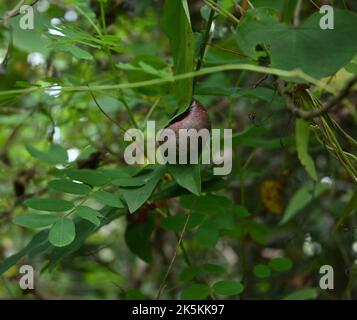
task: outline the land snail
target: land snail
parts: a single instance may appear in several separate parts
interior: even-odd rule
[[[202,152],[203,148],[207,142],[211,129],[211,122],[205,108],[197,101],[193,100],[189,108],[184,113],[173,119],[165,129],[172,129],[171,134],[174,135],[170,143],[174,143],[176,151],[176,163],[186,163],[181,161],[184,157],[190,164],[190,154],[195,153],[198,157]],[[190,137],[190,132],[193,134],[198,133],[197,144],[191,147],[190,142],[193,141]],[[160,136],[160,145],[169,140],[165,133]],[[201,134],[204,130],[209,135],[207,136],[202,136]],[[188,136],[181,136],[182,131],[187,132]],[[186,143],[186,147],[182,146]]]

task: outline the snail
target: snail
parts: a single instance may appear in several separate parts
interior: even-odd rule
[[[199,102],[194,100],[191,104],[187,111],[175,118],[171,122],[165,129],[171,129],[169,130],[164,130],[165,134],[162,134],[160,139],[161,141],[160,146],[165,142],[162,141],[168,141],[163,136],[167,137],[171,131],[174,136],[170,143],[175,143],[176,153],[176,162],[183,163],[188,163],[180,160],[187,159],[187,154],[189,159],[193,159],[202,153],[202,148],[209,137],[209,134],[211,130],[211,122],[206,110]],[[191,153],[193,157],[189,157]],[[191,147],[193,141],[195,142]],[[182,139],[179,139],[180,135]]]

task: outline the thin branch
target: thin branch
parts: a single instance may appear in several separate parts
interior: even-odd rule
[[[340,93],[335,97],[333,97],[324,105],[321,108],[309,111],[305,111],[297,107],[294,102],[291,96],[287,93],[285,89],[285,85],[284,81],[280,80],[277,81],[278,87],[277,86],[278,91],[283,98],[285,98],[287,104],[287,108],[295,115],[301,118],[306,119],[310,119],[321,116],[329,111],[338,104],[349,95],[350,91],[357,82],[357,75],[351,79]]]
[[[215,11],[225,17],[228,18],[233,22],[237,24],[240,22],[239,19],[238,19],[228,11],[224,9],[219,6],[212,0],[203,0],[205,4],[212,8]]]
[[[226,65],[222,65],[203,68],[198,71],[191,72],[159,78],[142,81],[125,83],[102,85],[91,85],[90,89],[86,86],[63,86],[61,90],[63,92],[68,92],[93,91],[109,90],[130,89],[155,85],[160,85],[166,83],[171,83],[185,79],[192,78],[224,71],[245,70],[260,73],[264,73],[286,78],[298,78],[325,90],[333,94],[336,92],[332,87],[324,85],[321,80],[315,79],[301,70],[300,69],[296,69],[289,71],[279,69],[248,64],[228,64]],[[42,87],[31,87],[20,89],[16,89],[0,91],[0,96],[27,94],[30,94],[35,92],[47,90],[49,91],[54,90],[51,86],[44,86]]]
[[[89,92],[98,109],[102,112],[102,114],[115,124],[124,132],[126,131],[121,125],[121,124],[108,115],[105,111],[100,105],[94,95],[92,91],[89,86],[89,85],[86,86],[89,88]]]
[[[16,6],[5,14],[3,18],[0,18],[0,21],[5,21],[5,22],[12,18],[16,17],[20,15],[20,10],[23,5],[25,5],[25,0],[21,0]],[[39,1],[40,0],[35,0],[28,6],[32,7],[38,3]]]
[[[175,251],[168,268],[160,285],[157,296],[157,300],[159,300],[163,291],[164,290],[166,281],[171,271],[177,255],[178,249],[181,245],[182,240],[184,232],[185,232],[188,222],[190,218],[190,213],[187,217],[179,238],[176,246]]]
[[[211,31],[212,25],[214,19],[215,11],[213,8],[211,8],[207,24],[206,29],[203,40],[201,45],[200,52],[200,56],[197,62],[196,69],[196,71],[200,70],[201,67],[204,59],[207,47],[209,44]],[[217,0],[215,0],[214,3],[217,3]]]

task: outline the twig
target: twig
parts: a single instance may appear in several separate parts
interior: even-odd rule
[[[296,5],[294,13],[294,17],[293,22],[295,27],[298,27],[300,24],[300,17],[302,6],[302,0],[298,0],[297,4]]]
[[[157,300],[159,300],[163,291],[164,290],[166,281],[170,273],[174,263],[177,255],[178,249],[181,245],[182,240],[184,232],[185,232],[188,222],[190,218],[190,213],[187,217],[179,238],[176,246],[175,251],[168,268],[162,281],[159,288],[157,296]]]
[[[237,18],[229,12],[227,10],[223,9],[216,4],[213,0],[203,0],[205,4],[212,8],[215,11],[223,16],[224,16],[228,18],[233,22],[237,24],[240,22],[238,18]]]
[[[285,98],[287,104],[287,108],[295,115],[301,118],[306,119],[310,119],[321,116],[326,113],[340,102],[349,95],[350,91],[357,81],[357,75],[349,81],[345,87],[337,96],[332,98],[324,105],[321,108],[309,111],[302,110],[296,106],[292,98],[285,90],[285,85],[284,81],[280,80],[277,81],[278,86],[277,89],[281,96]]]
[[[89,92],[98,109],[102,112],[105,117],[106,117],[115,124],[124,132],[126,131],[121,125],[121,124],[108,115],[100,105],[94,95],[88,84],[87,85],[88,89],[89,87]]]
[[[242,3],[242,7],[245,14],[246,9],[247,11],[248,4],[248,0],[243,0]]]
[[[200,52],[200,56],[197,62],[196,69],[196,71],[200,70],[201,67],[205,56],[207,46],[208,46],[210,40],[210,36],[212,25],[214,18],[215,11],[211,6],[211,8],[208,20],[204,37],[201,45]],[[217,0],[214,0],[214,3],[217,3]]]
[[[4,21],[6,22],[10,19],[16,17],[20,15],[20,10],[21,8],[24,4],[25,0],[21,0],[16,6],[5,14],[3,18],[0,18],[0,21]],[[39,0],[35,0],[28,6],[33,7],[37,2],[38,4]]]

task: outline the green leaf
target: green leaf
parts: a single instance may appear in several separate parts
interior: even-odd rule
[[[348,63],[353,57],[357,49],[357,37],[350,37],[357,29],[357,15],[351,11],[334,9],[334,30],[324,30],[320,28],[320,20],[322,16],[318,11],[308,18],[299,28],[278,22],[277,19],[278,15],[272,10],[267,8],[258,8],[260,9],[248,10],[237,29],[237,39],[239,47],[247,55],[257,60],[257,55],[255,49],[258,44],[265,45],[271,57],[271,67],[286,70],[301,69],[310,75],[316,78],[321,78],[333,74]]]
[[[76,232],[76,236],[74,240],[70,245],[63,247],[56,247],[51,251],[49,263],[46,267],[51,272],[62,260],[78,250],[82,247],[85,240],[95,232],[98,230],[98,227],[92,223],[86,220],[79,218],[76,222],[75,226]],[[128,210],[105,207],[99,211],[106,218],[101,220],[101,226],[105,225],[117,218],[123,216],[127,213]]]
[[[173,216],[166,217],[160,220],[160,226],[165,229],[168,230],[178,232],[182,230],[186,222],[187,216],[186,214],[180,214],[180,213]],[[200,214],[196,213],[192,213],[194,214],[191,214],[186,226],[186,230],[191,230],[193,229],[197,226],[204,220],[204,216]]]
[[[196,240],[202,247],[207,248],[214,247],[217,243],[219,239],[219,234],[217,226],[215,224],[208,220],[203,223],[198,229],[195,235]]]
[[[56,222],[52,227],[50,230],[49,235],[49,240],[52,245],[56,247],[63,247],[68,245],[72,243],[75,238],[76,232],[74,222],[70,219],[66,218],[62,218]]]
[[[338,220],[335,225],[334,230],[336,230],[343,222],[347,217],[356,212],[357,204],[357,189],[352,195],[350,199],[346,205],[344,209],[340,215]]]
[[[253,271],[256,277],[263,279],[266,278],[270,277],[271,273],[271,271],[269,267],[263,264],[259,264],[254,266]]]
[[[229,229],[233,229],[234,227],[235,222],[233,213],[231,211],[227,210],[226,212],[217,213],[210,217],[210,221],[215,224],[216,228],[220,230],[224,229],[225,230]]]
[[[330,188],[330,185],[326,183],[321,183],[315,184],[308,183],[302,187],[293,195],[288,204],[283,217],[280,224],[284,224],[291,219],[301,210],[306,206],[314,199],[319,197],[322,193]]]
[[[181,294],[180,298],[183,300],[202,300],[206,298],[209,294],[209,288],[207,285],[199,284],[194,284],[189,287],[184,289],[181,293]]]
[[[243,218],[246,217],[250,216],[249,210],[244,207],[239,205],[235,205],[233,208],[233,212],[239,216]]]
[[[67,171],[67,175],[72,179],[78,181],[88,184],[92,186],[101,186],[107,183],[110,179],[104,174],[96,170],[86,169],[72,169]]]
[[[115,185],[123,187],[135,187],[144,185],[146,182],[146,180],[142,177],[138,176],[140,177],[136,177],[120,178],[112,180],[112,184]]]
[[[5,261],[0,266],[0,275],[7,271],[10,268],[16,264],[20,259],[26,255],[29,255],[34,251],[43,246],[43,244],[47,243],[48,241],[48,230],[44,230],[40,232],[36,234],[35,234],[31,241],[21,250],[17,253],[5,259]]]
[[[76,45],[72,44],[53,44],[49,46],[52,49],[58,51],[62,51],[67,52],[74,56],[76,58],[82,60],[93,60],[93,56],[88,52],[82,49]]]
[[[275,271],[280,272],[284,272],[290,270],[292,266],[293,265],[291,260],[287,258],[282,258],[282,257],[280,258],[275,258],[269,261],[269,267]]]
[[[94,224],[94,225],[99,226],[101,221],[100,220],[98,217],[102,217],[102,214],[95,210],[89,207],[85,206],[78,206],[74,212],[74,213],[84,219]]]
[[[253,240],[262,245],[266,245],[267,243],[267,237],[269,233],[269,231],[266,225],[259,223],[255,221],[248,221],[250,222],[246,222],[246,227],[249,234]]]
[[[283,298],[283,300],[303,300],[316,299],[318,296],[318,290],[315,288],[308,288],[306,289],[298,290],[290,294]]]
[[[165,172],[165,166],[156,166],[150,178],[145,185],[139,188],[125,189],[121,189],[121,192],[128,206],[130,213],[134,212],[142,206],[150,197],[156,186]]]
[[[66,163],[68,159],[66,150],[61,147],[60,145],[52,144],[47,152],[40,151],[32,146],[28,145],[26,147],[27,150],[30,154],[33,157],[50,164],[62,164]]]
[[[180,202],[183,207],[192,211],[197,212],[206,213],[204,214],[210,213],[225,212],[228,208],[232,208],[232,203],[230,199],[222,196],[212,195],[204,195],[199,197],[191,195],[185,195],[180,198]]]
[[[177,164],[172,164],[167,166],[170,173],[178,184],[192,193],[199,196],[201,192],[201,183],[200,164],[187,164],[183,165]]]
[[[189,11],[187,3],[187,0],[165,0],[163,22],[163,29],[169,39],[171,47],[174,63],[175,74],[180,74],[194,71],[194,53],[195,49],[194,42],[194,36],[192,31]],[[179,105],[178,115],[185,111],[188,107],[192,99],[193,78],[190,78],[181,80],[175,83],[176,94]]]
[[[26,206],[33,209],[42,211],[57,212],[64,212],[69,210],[73,208],[73,203],[68,201],[59,199],[43,198],[38,198],[34,197],[29,199],[24,202]]]
[[[198,274],[199,270],[197,267],[193,266],[189,266],[182,270],[181,274],[180,272],[179,280],[183,282],[187,282],[193,280],[196,276]]]
[[[29,215],[25,215],[17,217],[13,219],[13,223],[14,223],[21,226],[33,229],[42,228],[51,225],[56,222],[59,218],[59,217],[47,214],[27,214]]]
[[[217,275],[221,275],[225,273],[226,271],[224,267],[220,266],[221,265],[207,263],[202,266],[202,268],[205,272],[210,273]]]
[[[244,289],[244,287],[240,282],[236,281],[218,281],[220,282],[216,282],[213,286],[213,291],[217,294],[227,296],[239,295]]]
[[[308,152],[308,146],[310,131],[309,127],[309,123],[302,119],[297,118],[296,121],[296,146],[298,154],[298,157],[301,163],[304,167],[310,176],[316,181],[317,179],[317,175],[314,162]]]
[[[20,20],[23,19],[23,15],[20,15],[11,19],[12,37],[13,37],[12,41],[15,47],[21,50],[21,51],[29,53],[36,52],[40,53],[46,56],[49,52],[48,46],[45,39],[44,35],[48,29],[48,25],[50,24],[49,18],[43,13],[36,11],[35,10],[34,28],[33,30],[29,29],[22,29],[21,27]]]
[[[121,200],[119,198],[119,196],[118,196],[102,190],[98,191],[97,191],[93,194],[96,199],[100,202],[109,206],[117,208],[123,208],[125,207]]]
[[[84,195],[88,194],[91,190],[91,188],[87,185],[81,183],[77,183],[67,179],[57,179],[59,180],[54,180],[49,182],[48,187],[53,190],[65,193],[79,195]]]
[[[152,233],[154,229],[154,216],[150,214],[148,220],[145,224],[140,224],[128,223],[125,233],[125,241],[128,247],[133,254],[140,258],[144,261],[148,263],[150,262],[152,258],[150,238]]]

